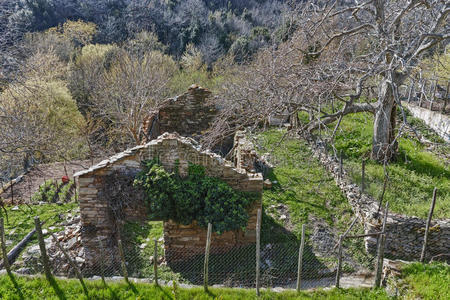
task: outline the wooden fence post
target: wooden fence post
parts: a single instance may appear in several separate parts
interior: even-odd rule
[[[208,290],[208,274],[209,254],[211,241],[212,225],[211,223],[208,223],[207,236],[205,251],[204,268],[204,291],[207,292]]]
[[[343,235],[340,235],[339,239],[338,254],[338,264],[336,272],[336,276],[335,283],[336,288],[340,288],[340,280],[342,265],[342,257],[343,237],[344,239]]]
[[[258,209],[257,214],[256,234],[256,293],[258,297],[260,294],[259,287],[260,289],[260,239],[261,219],[261,209]]]
[[[124,253],[123,248],[120,231],[120,227],[118,223],[117,225],[117,241],[118,245],[119,255],[121,259],[121,266],[123,275],[126,282],[129,283],[128,275],[125,257]]]
[[[362,174],[361,185],[361,196],[364,192],[365,186],[365,161],[363,158],[362,163],[362,172],[361,176]]]
[[[428,239],[429,230],[431,223],[431,221],[435,205],[436,199],[437,188],[435,187],[433,191],[433,196],[432,201],[429,212],[427,220],[424,238],[423,246],[421,254],[420,261],[423,263],[425,259],[426,254],[426,250]]]
[[[300,247],[299,248],[298,267],[297,279],[297,283],[296,287],[298,293],[299,292],[301,288],[301,281],[302,265],[302,261],[304,248],[305,230],[305,224],[302,224],[301,239]]]
[[[14,188],[13,179],[11,179],[11,186],[10,184],[11,192],[11,202],[14,206]]]
[[[384,253],[386,238],[386,223],[388,215],[389,203],[390,202],[386,202],[384,219],[383,222],[381,233],[378,237],[379,240],[378,245],[378,253],[376,269],[376,275],[375,282],[374,286],[375,288],[380,287],[382,271],[383,267]]]
[[[3,260],[3,264],[9,276],[10,274],[11,276],[11,271],[8,257],[6,249],[5,237],[4,220],[3,218],[0,218],[0,241],[2,254]]]
[[[55,235],[53,234],[51,234],[52,238],[54,239],[55,243],[58,248],[63,254],[66,259],[72,267],[75,273],[75,274],[79,280],[86,295],[89,293],[85,284],[83,280],[82,274],[81,274],[80,270],[77,265],[70,257],[66,251],[61,245],[59,241]]]
[[[409,92],[408,95],[408,103],[412,102],[411,101],[411,96],[414,95],[414,84],[415,84],[414,80],[413,80],[410,86]]]
[[[46,276],[49,281],[53,279],[50,268],[48,256],[47,256],[45,243],[42,231],[40,219],[37,215],[34,219],[35,223],[35,226],[38,238],[41,255],[42,262],[44,267],[44,271]]]
[[[153,261],[154,265],[154,270],[155,284],[158,285],[158,276],[157,269],[158,259],[158,255],[157,251],[158,243],[157,239],[154,239],[154,257]]]
[[[104,254],[104,250],[103,243],[101,239],[98,239],[98,241],[100,245],[100,255],[99,262],[100,260],[101,275],[102,281],[105,285],[105,268],[104,261],[105,257]]]
[[[447,83],[447,85],[446,94],[445,94],[443,107],[441,112],[444,114],[445,114],[446,110],[447,100],[449,96],[450,82],[449,80]]]

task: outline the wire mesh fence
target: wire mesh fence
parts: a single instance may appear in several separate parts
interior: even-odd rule
[[[79,222],[79,218],[74,218],[74,222],[67,225],[63,231],[53,234],[47,234],[44,242],[52,275],[79,278],[102,278],[121,277],[140,278],[150,282],[170,283],[172,281],[192,285],[203,285],[207,273],[209,286],[252,288],[258,287],[267,288],[280,287],[290,289],[300,288],[305,289],[334,286],[339,276],[341,286],[374,286],[374,274],[377,268],[377,253],[368,253],[365,248],[364,238],[377,239],[377,235],[370,237],[364,236],[364,228],[355,218],[345,231],[326,235],[322,234],[322,228],[313,223],[305,225],[305,233],[302,249],[300,236],[287,231],[282,234],[265,229],[260,232],[260,251],[255,243],[231,246],[212,239],[208,254],[202,249],[196,252],[188,247],[176,249],[177,256],[168,256],[169,250],[165,244],[162,231],[158,231],[152,238],[137,238],[136,230],[136,224],[127,229],[127,224],[121,230],[121,234],[108,237],[95,237],[90,242],[98,245],[93,253],[84,247],[86,237],[82,238],[84,229]],[[20,273],[35,274],[45,274],[45,269],[39,245],[35,241],[24,251],[26,255],[20,265],[22,269],[17,269],[13,264],[11,269]],[[436,256],[432,249],[427,249],[428,257]],[[343,236],[341,246],[340,243],[339,235]],[[118,247],[121,243],[123,255]],[[257,257],[259,257],[259,268],[257,268]],[[6,244],[2,238],[2,245]]]
[[[172,281],[194,285],[203,285],[205,278],[205,252],[193,253],[189,247],[176,250],[179,256],[171,259],[167,256],[163,238],[140,240],[131,235],[122,234],[123,258],[120,254],[116,237],[95,240],[98,246],[94,254],[87,254],[81,238],[83,229],[76,224],[66,226],[65,230],[46,237],[44,241],[51,271],[56,276],[75,277],[78,268],[84,278],[93,278],[123,276],[146,279],[150,282],[155,281],[155,264],[158,278],[162,283]],[[277,287],[291,288],[295,289],[298,277],[300,239],[295,234],[286,234],[282,236],[274,236],[269,232],[262,231],[259,258],[259,279],[260,287],[272,288]],[[256,244],[228,246],[213,240],[210,247],[208,265],[208,284],[229,287],[256,288]],[[301,273],[301,288],[323,287],[335,285],[338,247],[334,238],[322,241],[328,245],[328,249],[317,249],[310,238],[315,229],[312,225],[306,227]],[[346,240],[343,245],[343,277],[362,272],[368,273],[373,269],[374,257],[361,250],[361,243],[353,240]],[[34,274],[44,273],[44,265],[38,244],[27,247],[25,260],[21,265],[23,273]],[[361,228],[355,226],[349,233],[361,233]]]

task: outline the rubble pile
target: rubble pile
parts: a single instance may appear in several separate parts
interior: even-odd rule
[[[54,234],[59,242],[60,246],[64,249],[81,270],[83,270],[85,265],[85,258],[84,247],[82,247],[81,238],[81,228],[80,215],[77,216],[69,217],[67,221],[63,222],[64,229],[65,230]],[[57,245],[55,240],[51,236],[46,240],[50,240],[46,243],[47,247],[47,251],[54,273],[58,275],[70,276],[74,276],[74,271],[62,252]]]

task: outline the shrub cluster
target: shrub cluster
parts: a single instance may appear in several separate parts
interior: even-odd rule
[[[39,189],[32,197],[32,202],[52,202],[52,203],[60,201],[65,202],[71,201],[73,197],[72,196],[75,186],[72,180],[65,184],[63,183],[56,182],[53,180],[46,180],[39,188]]]
[[[253,198],[251,194],[235,191],[225,182],[217,178],[207,176],[203,167],[198,165],[190,164],[188,168],[188,175],[182,178],[177,171],[169,173],[156,160],[143,161],[143,169],[136,177],[133,185],[143,189],[151,218],[166,220],[170,219],[180,224],[187,225],[196,220],[199,226],[206,228],[208,223],[212,224],[214,231],[220,234],[226,231],[246,228],[249,216],[246,210]]]

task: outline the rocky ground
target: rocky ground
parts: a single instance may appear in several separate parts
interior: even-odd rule
[[[74,276],[74,271],[69,262],[57,245],[57,242],[64,249],[81,270],[83,270],[85,266],[84,249],[81,243],[81,226],[79,212],[79,208],[74,213],[70,213],[65,216],[67,218],[60,225],[64,227],[65,229],[52,235],[46,230],[43,232],[46,237],[45,242],[50,263],[52,268],[53,274],[63,276]],[[43,272],[43,267],[40,258],[40,252],[39,245],[36,243],[25,249],[18,261],[13,265],[17,273],[24,274],[33,274]],[[53,230],[55,228],[50,227],[49,230]],[[52,237],[56,237],[57,241]]]

